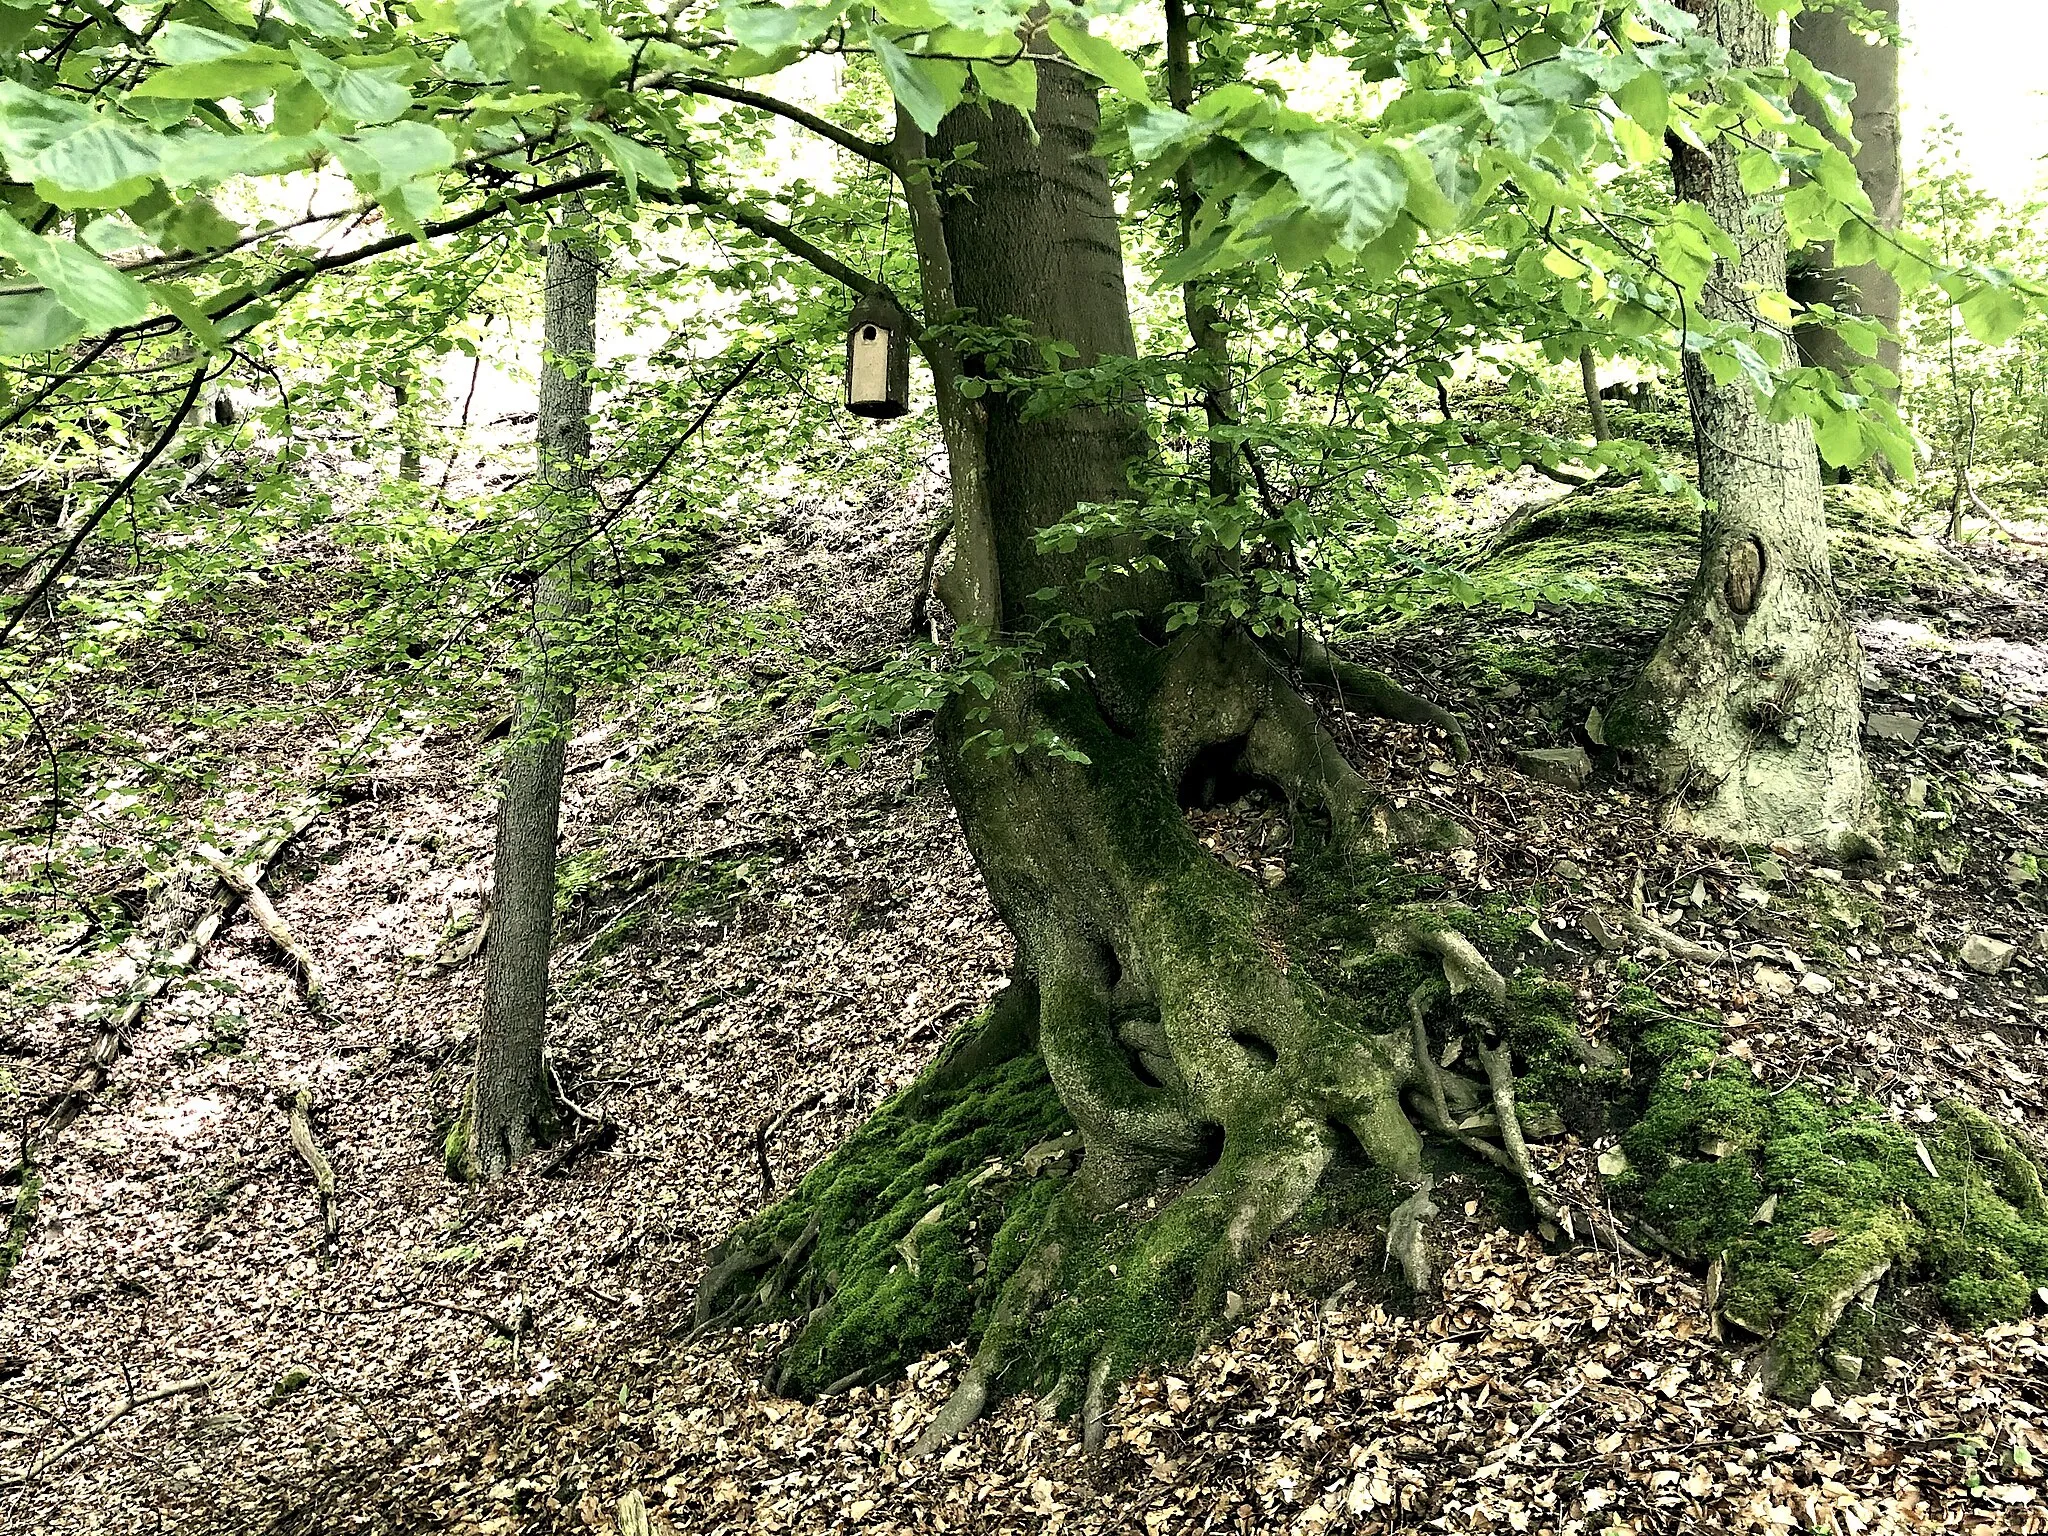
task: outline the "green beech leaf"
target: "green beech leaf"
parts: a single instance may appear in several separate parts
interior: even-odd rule
[[[1878,254],[1879,239],[1869,224],[1860,219],[1851,218],[1844,222],[1837,235],[1834,248],[1834,264],[1839,267],[1856,267],[1875,260]]]
[[[1127,120],[1127,134],[1132,154],[1141,164],[1153,161],[1167,150],[1208,136],[1214,125],[1169,108],[1143,106],[1132,109]]]
[[[272,175],[300,167],[319,145],[312,137],[298,134],[219,134],[200,129],[166,135],[158,173],[168,186],[212,186],[239,176]]]
[[[1653,68],[1648,68],[1617,88],[1612,94],[1616,105],[1652,138],[1661,140],[1669,121],[1669,94],[1661,75]]]
[[[205,0],[206,5],[217,15],[231,24],[254,29],[258,24],[249,0]]]
[[[301,43],[294,43],[293,52],[305,77],[338,115],[358,124],[373,125],[389,122],[403,114],[411,106],[411,94],[395,77],[403,73],[405,68],[349,68],[329,59]]]
[[[229,97],[245,99],[274,89],[297,76],[291,65],[257,59],[231,58],[175,64],[154,72],[130,93],[131,97],[195,100]]]
[[[32,293],[0,295],[0,356],[19,356],[55,350],[68,344],[85,333],[88,328],[85,322],[58,301],[51,291],[43,289]]]
[[[1028,118],[1036,112],[1038,84],[1036,64],[1027,59],[1012,64],[1002,65],[978,60],[971,65],[972,76],[983,94],[992,100],[1006,103]]]
[[[167,310],[185,326],[205,352],[216,355],[224,350],[225,342],[209,316],[184,285],[172,282],[160,282],[151,290]]]
[[[1844,410],[1832,414],[1820,424],[1816,436],[1819,451],[1829,465],[1838,467],[1857,463],[1863,455],[1863,431],[1860,417],[1856,412]]]
[[[1250,134],[1240,140],[1249,154],[1286,175],[1311,209],[1337,222],[1343,242],[1356,252],[1385,233],[1402,211],[1408,195],[1408,175],[1397,155],[1375,146],[1356,147],[1327,132]]]
[[[351,17],[331,0],[280,0],[284,10],[295,20],[317,35],[332,39],[352,37],[356,27]]]
[[[596,123],[580,121],[571,126],[576,136],[597,146],[609,162],[619,170],[630,197],[637,199],[639,184],[643,181],[658,188],[671,189],[679,184],[674,168],[666,158],[654,149],[622,136]]]
[[[151,42],[151,50],[157,58],[168,64],[204,63],[233,57],[256,57],[275,62],[288,60],[288,56],[275,49],[250,44],[246,40],[180,21],[167,22]]]
[[[12,80],[0,79],[0,155],[4,155],[15,180],[25,182],[33,179],[32,165],[36,157],[49,147],[92,123],[95,114],[81,104],[37,92]]]
[[[2027,308],[2023,298],[2011,288],[1986,284],[1974,288],[1957,304],[1960,315],[1970,334],[1978,341],[1989,346],[1999,346],[2010,340],[2026,324]]]
[[[456,159],[453,145],[440,129],[424,122],[401,122],[366,129],[347,138],[325,131],[317,137],[334,152],[357,185],[374,197],[386,198],[406,183],[450,168]]]
[[[1092,35],[1083,28],[1067,22],[1054,20],[1047,25],[1048,34],[1066,57],[1079,67],[1102,80],[1123,96],[1135,102],[1150,103],[1151,97],[1142,70],[1114,44]]]
[[[118,206],[140,196],[161,161],[161,139],[152,133],[130,129],[114,121],[99,118],[51,144],[34,157],[28,168],[41,196],[61,207]]]
[[[118,271],[69,239],[41,237],[29,231],[9,215],[0,212],[0,253],[15,261],[92,330],[105,330],[138,322],[150,312],[151,302],[147,289],[133,277]]]
[[[1774,155],[1766,149],[1753,148],[1743,152],[1738,158],[1738,172],[1743,191],[1751,197],[1760,196],[1778,186],[1781,179],[1781,169]]]
[[[870,34],[869,43],[897,102],[926,133],[935,133],[946,114],[959,103],[966,82],[966,67],[956,62],[913,58],[880,34]]]

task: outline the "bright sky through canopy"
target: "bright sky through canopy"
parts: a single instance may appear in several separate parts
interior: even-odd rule
[[[1999,198],[2017,201],[2048,178],[2048,46],[2048,7],[2039,0],[1903,0],[1902,25],[1907,42],[1902,68],[1905,153],[1910,166],[1923,151],[1929,130],[1944,115],[1956,123],[1963,153],[1978,181]]]

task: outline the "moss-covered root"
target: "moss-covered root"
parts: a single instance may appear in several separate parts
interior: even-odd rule
[[[1317,1118],[1277,1111],[1265,1135],[1228,1141],[1215,1167],[1174,1196],[1154,1215],[1133,1224],[1127,1211],[1090,1212],[1078,1187],[1061,1196],[1029,1254],[1004,1288],[968,1372],[912,1450],[915,1456],[941,1449],[980,1417],[998,1384],[1023,1380],[1087,1383],[1091,1400],[1141,1362],[1166,1358],[1222,1315],[1226,1289],[1315,1189],[1334,1153],[1333,1137]],[[1084,1398],[1084,1423],[1092,1418]]]
[[[1623,1009],[1622,1028],[1633,1037],[1634,1069],[1650,1085],[1643,1114],[1620,1139],[1629,1168],[1616,1179],[1616,1193],[1632,1200],[1679,1252],[1718,1267],[1717,1311],[1731,1323],[1768,1341],[1763,1379],[1782,1396],[1809,1394],[1825,1368],[1853,1378],[1869,1355],[1876,1315],[1866,1302],[1883,1286],[1921,1288],[1953,1319],[1970,1328],[2025,1315],[2035,1287],[2048,1281],[2048,1211],[2040,1157],[2019,1138],[1970,1106],[1947,1101],[1926,1124],[1902,1125],[1866,1098],[1824,1095],[1799,1084],[1774,1090],[1725,1052],[1713,1022],[1676,1017],[1644,996]]]

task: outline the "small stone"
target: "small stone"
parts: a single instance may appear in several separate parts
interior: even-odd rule
[[[1618,1177],[1628,1172],[1630,1165],[1624,1152],[1618,1146],[1601,1151],[1596,1160],[1599,1173],[1608,1178]]]
[[[1807,992],[1816,996],[1825,995],[1833,990],[1833,984],[1829,978],[1816,971],[1809,971],[1802,976],[1799,984]]]
[[[1816,1409],[1826,1409],[1834,1406],[1836,1400],[1824,1383],[1815,1388],[1810,1401],[1810,1406]]]
[[[1905,796],[1905,803],[1911,808],[1918,810],[1926,807],[1929,787],[1929,780],[1923,775],[1914,775],[1909,780]]]
[[[1757,1209],[1752,1218],[1752,1223],[1758,1225],[1768,1225],[1773,1221],[1779,1196],[1773,1192]]]
[[[1563,788],[1575,790],[1582,788],[1591,775],[1593,764],[1583,747],[1573,747],[1529,749],[1516,754],[1515,765],[1518,771],[1531,778]]]
[[[1582,915],[1580,921],[1582,927],[1604,951],[1616,952],[1625,948],[1625,940],[1617,934],[1596,909],[1589,908]]]
[[[1557,877],[1564,880],[1581,881],[1586,878],[1586,873],[1582,866],[1569,859],[1559,859],[1552,865],[1553,871]]]
[[[1226,1319],[1234,1320],[1243,1314],[1244,1302],[1242,1296],[1233,1290],[1226,1291],[1223,1309]]]
[[[1982,935],[1972,935],[1965,942],[1959,954],[1960,962],[1970,969],[1984,975],[1994,975],[2005,969],[2015,955],[2015,945]]]
[[[1775,996],[1788,996],[1794,991],[1796,984],[1790,973],[1775,966],[1759,965],[1755,972],[1755,983],[1764,991]]]
[[[1866,1364],[1862,1356],[1843,1350],[1837,1350],[1830,1354],[1828,1362],[1831,1373],[1845,1385],[1853,1387],[1861,1380]]]
[[[1922,722],[1912,716],[1886,712],[1874,712],[1866,718],[1866,732],[1872,739],[1910,745],[1917,741],[1922,729]]]
[[[1604,731],[1604,716],[1596,705],[1590,709],[1584,728],[1587,738],[1597,746],[1607,746]]]

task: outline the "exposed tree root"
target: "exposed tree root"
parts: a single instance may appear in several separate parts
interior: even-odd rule
[[[1302,629],[1286,647],[1281,659],[1295,666],[1308,684],[1333,690],[1342,706],[1376,718],[1437,729],[1445,734],[1456,761],[1469,762],[1472,754],[1469,739],[1461,721],[1448,710],[1417,695],[1386,674],[1338,656],[1320,639]]]
[[[258,866],[238,867],[225,853],[203,843],[196,850],[200,858],[213,870],[224,886],[235,893],[264,932],[291,963],[308,1009],[316,1015],[326,1012],[326,1000],[321,977],[311,953],[294,936],[259,883],[263,872]]]
[[[1725,951],[1696,943],[1671,932],[1645,915],[1628,909],[1599,909],[1604,918],[1661,950],[1672,958],[1686,963],[1701,964],[1717,964],[1729,958]]]

